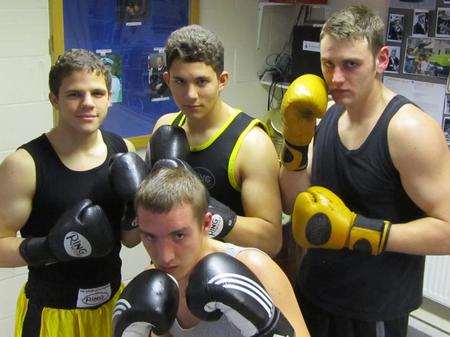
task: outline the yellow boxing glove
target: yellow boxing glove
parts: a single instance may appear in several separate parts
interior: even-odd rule
[[[292,215],[292,228],[294,238],[299,245],[308,248],[340,249],[345,248],[374,255],[378,255],[384,251],[387,241],[391,224],[390,222],[384,220],[367,218],[363,216],[350,211],[339,197],[329,190],[323,187],[317,186],[312,186],[297,196]]]
[[[299,77],[291,83],[283,97],[281,107],[281,112],[283,128],[283,134],[285,141],[282,156],[282,162],[286,169],[291,171],[302,170],[307,167],[307,158],[308,146],[314,135],[316,122],[316,118],[320,118],[325,114],[327,106],[328,98],[325,81],[318,76],[311,74],[307,74]]]

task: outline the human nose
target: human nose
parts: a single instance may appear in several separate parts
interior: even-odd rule
[[[186,90],[186,98],[190,100],[194,100],[198,98],[198,94],[196,86],[193,84],[188,84]]]
[[[344,76],[343,72],[339,66],[336,66],[333,71],[332,77],[332,81],[334,84],[338,84],[343,82],[344,80]]]
[[[174,253],[173,249],[169,243],[165,242],[160,242],[158,245],[157,249],[158,263],[161,265],[166,266],[170,265],[171,262],[174,258]]]
[[[83,106],[90,107],[94,106],[94,102],[91,93],[88,92],[84,94],[83,99]]]

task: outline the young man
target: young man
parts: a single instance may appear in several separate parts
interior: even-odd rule
[[[422,283],[425,254],[450,254],[450,160],[448,148],[439,125],[428,115],[402,96],[396,94],[383,85],[381,76],[388,63],[388,48],[383,45],[383,22],[365,6],[351,6],[332,15],[324,25],[321,35],[321,55],[322,71],[330,93],[336,104],[330,107],[319,124],[315,133],[312,162],[308,167],[306,155],[309,142],[314,134],[315,118],[322,116],[326,107],[325,85],[318,80],[309,82],[302,78],[288,89],[283,100],[282,109],[286,120],[296,119],[297,123],[285,124],[284,129],[287,150],[280,176],[284,209],[292,213],[294,237],[299,244],[309,249],[302,263],[296,289],[311,336],[406,336],[409,313],[420,306],[422,298]],[[294,135],[311,134],[309,140],[299,141]]]
[[[154,131],[167,124],[181,126],[186,132],[191,152],[186,160],[199,175],[212,196],[220,203],[219,208],[228,207],[238,215],[226,226],[215,226],[211,235],[229,242],[245,246],[258,247],[273,256],[281,249],[281,206],[277,176],[279,167],[275,148],[259,121],[228,105],[221,99],[220,94],[227,84],[230,75],[224,70],[224,52],[222,44],[215,34],[197,25],[191,25],[177,30],[170,35],[165,47],[167,68],[164,78],[181,112],[163,115],[155,124]]]
[[[53,106],[58,112],[58,122],[55,128],[22,146],[3,161],[0,168],[0,267],[15,267],[28,265],[29,270],[28,281],[19,296],[16,313],[16,337],[27,336],[53,337],[60,336],[78,337],[107,336],[111,330],[111,309],[118,295],[121,282],[121,262],[119,254],[122,243],[130,247],[140,242],[139,234],[132,222],[134,217],[130,203],[145,171],[135,153],[123,153],[133,149],[133,145],[116,135],[99,129],[107,113],[111,95],[111,78],[109,72],[95,54],[85,50],[72,50],[64,53],[51,68],[49,76],[50,93],[49,98]],[[124,216],[124,202],[129,206]],[[15,237],[19,230],[22,238]]]
[[[182,166],[164,164],[153,171],[143,182],[136,197],[137,217],[143,243],[156,269],[145,272],[129,283],[116,305],[113,322],[115,337],[148,337],[151,330],[159,335],[164,333],[174,337],[188,336],[197,337],[222,336],[226,337],[251,336],[309,336],[292,288],[286,276],[268,255],[257,249],[240,247],[208,237],[213,215],[208,210],[208,192],[196,174]],[[179,291],[173,291],[176,286],[169,276],[164,277],[161,272],[168,274],[177,281]]]

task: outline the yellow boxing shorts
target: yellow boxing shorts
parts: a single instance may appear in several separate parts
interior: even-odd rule
[[[94,309],[60,309],[44,307],[39,307],[30,303],[25,294],[24,288],[22,288],[17,301],[16,314],[15,337],[108,337],[112,335],[112,326],[111,321],[113,308],[124,287],[122,284],[119,289],[111,299],[99,307]],[[31,315],[26,315],[28,311]]]

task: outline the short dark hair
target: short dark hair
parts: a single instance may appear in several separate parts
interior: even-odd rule
[[[189,204],[192,208],[193,214],[196,220],[201,224],[207,211],[208,203],[208,193],[204,185],[196,175],[184,167],[168,168],[162,168],[151,173],[141,184],[135,198],[135,208],[141,207],[156,213],[167,213],[174,207],[184,204]]]
[[[51,93],[57,96],[63,79],[69,76],[75,71],[83,71],[92,72],[98,75],[103,75],[109,93],[111,90],[111,74],[109,70],[95,53],[84,49],[72,49],[66,51],[61,55],[60,55],[55,63],[51,68],[49,75],[49,86]]]
[[[169,70],[174,60],[179,59],[184,62],[203,62],[213,68],[217,75],[220,75],[224,69],[224,49],[222,44],[216,34],[198,25],[191,25],[180,28],[171,33],[166,43],[165,49],[167,66]]]
[[[377,15],[369,8],[363,5],[351,5],[344,9],[333,13],[323,26],[320,36],[320,40],[326,35],[328,35],[339,40],[344,39],[357,39],[362,38],[367,40],[372,53],[375,56],[384,44],[384,24],[381,18]]]

